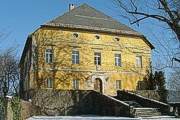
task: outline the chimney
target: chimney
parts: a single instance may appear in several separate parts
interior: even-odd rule
[[[69,4],[69,10],[70,10],[74,9],[75,5],[73,4]]]

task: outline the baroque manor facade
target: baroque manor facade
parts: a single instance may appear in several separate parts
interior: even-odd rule
[[[130,28],[108,16],[85,4],[76,7],[72,4],[70,4],[70,10],[62,15],[43,25],[32,34],[28,36],[21,59],[19,66],[21,69],[20,92],[25,93],[23,97],[28,99],[28,91],[32,89],[51,89],[74,90],[96,90],[108,95],[116,95],[116,91],[120,89],[133,90],[144,89],[145,85],[143,82],[143,78],[146,74],[146,70],[150,70],[151,58],[151,51],[154,47],[142,34]]]

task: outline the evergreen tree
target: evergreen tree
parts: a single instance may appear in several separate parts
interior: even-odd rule
[[[154,78],[154,76],[152,72],[153,71],[147,71],[147,75],[144,79],[144,80],[146,84],[146,90],[156,90],[156,82]]]
[[[164,75],[164,72],[161,71],[157,72],[156,70],[154,79],[156,79],[159,93],[160,97],[160,101],[163,102],[167,103],[168,90],[167,90],[165,85],[166,83]]]

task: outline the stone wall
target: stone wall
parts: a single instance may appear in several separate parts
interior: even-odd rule
[[[93,114],[101,115],[104,116],[104,115],[107,116],[131,116],[129,105],[119,100],[115,99],[112,97],[105,95],[101,95],[101,93],[97,92],[94,91],[93,94]]]
[[[160,99],[160,97],[158,91],[154,90],[138,90],[136,91],[128,91],[139,95],[140,95],[147,98],[153,99],[159,101]]]
[[[148,107],[159,108],[163,111],[167,113],[171,112],[170,111],[170,107],[169,105],[155,100],[141,96],[142,95],[138,95],[134,93],[126,91],[117,91],[117,97],[119,100],[126,101],[135,101],[139,103],[141,105],[143,106],[141,107]]]
[[[65,90],[46,90],[38,89],[40,90],[35,90],[30,93],[31,95],[32,103],[35,107],[36,106],[38,113],[37,111],[36,115],[55,116],[60,115],[66,115],[64,116],[71,115],[88,114],[92,113],[92,104],[91,106],[92,100],[92,93],[91,91],[87,91]]]
[[[22,109],[21,112],[21,120],[24,120],[36,114],[36,112],[37,112],[35,107],[29,102],[25,101],[21,101],[20,104]]]
[[[101,95],[101,93],[94,91],[86,90],[88,91],[78,90],[44,90],[40,89],[42,90],[34,90],[30,93],[33,105],[36,106],[38,113],[37,111],[36,115],[54,116],[58,116],[79,115],[90,114],[116,116],[128,116],[130,115],[129,110],[129,105],[120,101],[116,100],[113,98],[105,95]]]
[[[8,96],[4,98],[2,99],[4,99],[3,106],[0,107],[3,107],[2,111],[0,111],[4,113],[0,113],[2,114],[2,116],[0,115],[0,120],[2,119],[3,120],[12,120],[16,119],[20,120],[24,120],[34,115],[35,115],[36,111],[36,108],[34,107],[33,106],[30,102],[24,101],[22,99],[22,102],[19,98],[19,97]]]

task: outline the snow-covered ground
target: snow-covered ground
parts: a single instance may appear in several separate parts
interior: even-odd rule
[[[159,116],[153,117],[139,118],[135,118],[119,117],[113,117],[105,116],[89,115],[85,115],[81,116],[51,116],[53,117],[49,116],[34,116],[26,120],[180,120],[180,118],[176,118],[171,116]]]

